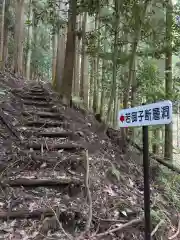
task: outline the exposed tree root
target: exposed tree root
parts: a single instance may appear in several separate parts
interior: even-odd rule
[[[168,240],[172,240],[175,239],[173,240],[177,239],[178,235],[179,237],[180,231],[180,213],[179,215],[179,220],[177,230],[175,234],[168,238]]]
[[[111,230],[107,230],[106,232],[98,234],[92,237],[92,239],[95,239],[104,237],[110,234],[114,233],[118,231],[123,231],[130,227],[134,227],[134,226],[139,224],[142,223],[143,219],[144,218],[139,218],[141,219],[136,219],[132,220],[127,223],[123,224],[118,227],[114,228]]]
[[[28,218],[37,219],[41,219],[41,216],[44,215],[47,217],[51,217],[54,216],[54,211],[53,213],[52,208],[39,208],[39,209],[32,211],[21,209],[22,210],[12,211],[0,211],[0,219],[4,220],[11,219],[21,219]],[[62,210],[59,217],[60,221],[64,222],[67,213],[63,211]],[[80,213],[73,209],[71,210],[76,212],[74,213],[80,214]],[[58,207],[54,207],[55,210]]]
[[[45,132],[37,133],[36,136],[41,137],[57,138],[64,138],[68,137],[72,139],[74,138],[72,137],[76,135],[72,132],[67,131],[63,131],[61,132]]]
[[[13,180],[8,180],[0,183],[1,187],[11,186],[12,187],[24,186],[25,187],[31,187],[48,186],[61,186],[59,185],[66,186],[72,184],[79,184],[83,182],[80,179],[76,178],[66,178],[64,177],[60,179],[31,179],[21,178]]]
[[[33,143],[29,143],[25,146],[30,149],[31,148],[35,150],[41,150],[43,147],[44,149],[47,148],[50,150],[64,149],[65,150],[77,150],[75,149],[79,150],[77,149],[82,150],[83,148],[83,147],[79,145],[71,143],[57,144],[47,144]]]
[[[56,122],[44,121],[38,120],[40,121],[28,121],[24,123],[25,126],[34,127],[42,127],[46,128],[53,127],[62,127],[69,126],[70,124],[63,122]]]
[[[83,239],[81,238],[87,234],[88,235],[90,230],[92,219],[92,199],[90,190],[89,185],[89,161],[88,150],[85,151],[86,167],[86,171],[85,184],[87,196],[88,201],[89,205],[89,209],[87,223],[86,221],[85,231],[79,236],[78,240]]]
[[[47,95],[48,94],[43,91],[37,91],[39,92],[35,91],[36,92],[32,91],[28,91],[26,94],[33,96],[42,96],[46,97]]]
[[[37,95],[39,96],[35,95],[31,95],[27,94],[26,95],[22,94],[16,94],[17,96],[23,99],[30,100],[32,100],[39,101],[37,100],[42,101],[47,101],[45,100],[49,98],[44,96],[39,95],[41,96]]]
[[[41,101],[43,102],[33,101],[24,100],[23,103],[25,105],[33,105],[41,107],[48,107],[53,106],[51,103],[44,101],[45,102]]]
[[[158,162],[171,170],[180,174],[180,169],[172,164],[171,165],[170,161],[166,161],[155,155],[151,153],[149,153],[149,155],[150,157]],[[129,139],[127,139],[128,142],[137,149],[141,152],[143,151],[142,147],[141,147],[137,144],[131,140]]]
[[[6,121],[6,117],[2,109],[0,109],[0,118],[1,120],[7,127],[17,139],[21,141],[20,134],[20,133],[15,130],[14,125],[13,127],[7,119]]]
[[[31,111],[27,112],[29,111],[25,111],[21,114],[25,115],[23,116],[36,115],[42,118],[54,118],[59,120],[59,119],[63,120],[64,119],[64,115],[63,117],[60,113],[50,112],[37,112]]]

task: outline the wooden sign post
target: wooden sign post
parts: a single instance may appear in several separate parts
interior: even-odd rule
[[[119,127],[142,127],[143,154],[143,158],[144,180],[144,202],[145,236],[144,240],[151,240],[151,226],[150,203],[150,189],[149,172],[150,168],[149,153],[149,147],[148,126],[153,125],[161,125],[170,124],[172,121],[172,102],[167,100],[151,104],[144,105],[119,111],[118,117]]]

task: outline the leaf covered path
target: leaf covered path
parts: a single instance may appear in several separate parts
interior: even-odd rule
[[[125,156],[121,150],[121,140],[118,136],[118,132],[109,129],[108,134],[112,141],[100,130],[101,126],[90,113],[86,113],[63,106],[56,95],[48,86],[34,83],[25,85],[21,89],[13,88],[5,101],[1,101],[0,164],[1,187],[0,204],[0,219],[1,223],[0,232],[1,239],[70,239],[69,236],[76,240],[85,229],[87,222],[91,219],[91,226],[89,236],[83,236],[83,239],[126,239],[143,239],[143,183],[141,155],[131,147]],[[153,185],[152,177],[152,202],[156,201],[155,209],[161,205],[161,211],[174,213],[175,226],[177,224],[176,209],[171,207],[167,210],[161,198],[162,186]],[[90,193],[92,198],[92,220],[90,216],[89,209],[90,204],[85,183],[87,166],[85,150],[88,149]],[[54,216],[58,216],[59,223]]]

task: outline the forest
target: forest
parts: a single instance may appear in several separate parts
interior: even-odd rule
[[[14,1],[6,0],[1,3],[1,68],[7,67],[28,79],[45,79],[52,82],[54,89],[63,95],[64,101],[70,102],[70,97],[77,103],[96,114],[100,114],[101,119],[111,126],[117,129],[117,112],[122,108],[139,105],[143,102],[150,103],[160,100],[168,99],[177,102],[179,90],[179,78],[172,75],[172,55],[179,55],[179,6],[178,2],[174,5],[167,1],[147,1],[143,2],[129,1],[79,1],[75,2],[57,1]],[[172,159],[173,148],[172,143],[172,125],[167,125],[166,129],[159,127],[151,128],[151,149],[156,154],[163,154],[166,159]],[[127,134],[134,138],[140,134],[138,130],[130,130]]]
[[[24,99],[22,103],[30,108],[20,110],[15,100],[11,100],[25,119],[23,127],[19,127],[20,117],[16,113],[17,132],[13,131],[12,120],[5,124],[17,140],[31,152],[27,154],[19,147],[10,147],[16,149],[16,159],[23,152],[22,162],[24,177],[13,180],[4,168],[4,164],[0,159],[0,178],[5,178],[2,182],[3,190],[7,184],[12,188],[19,186],[25,187],[52,186],[62,185],[69,193],[64,196],[74,194],[70,186],[73,182],[79,188],[83,179],[67,178],[63,179],[53,179],[42,179],[41,170],[54,164],[53,172],[59,163],[65,170],[69,169],[67,165],[78,169],[77,165],[82,165],[82,158],[86,160],[86,172],[85,185],[88,205],[84,206],[87,211],[88,218],[84,220],[83,211],[73,216],[72,225],[68,214],[53,208],[46,210],[52,221],[46,221],[44,228],[54,230],[60,229],[64,237],[60,235],[55,238],[40,238],[38,231],[32,232],[26,227],[17,234],[6,231],[7,225],[0,230],[7,232],[4,239],[73,239],[77,240],[93,239],[144,239],[141,227],[133,227],[142,223],[141,213],[143,197],[141,187],[143,180],[141,159],[142,147],[142,133],[141,128],[124,128],[118,129],[118,112],[123,109],[170,99],[173,104],[173,115],[177,116],[177,137],[179,131],[180,63],[179,59],[180,49],[180,1],[162,0],[0,0],[0,99],[6,97],[7,91],[16,97]],[[151,180],[153,190],[152,233],[153,239],[180,239],[180,217],[178,212],[180,208],[179,193],[180,180],[179,176],[180,170],[174,163],[174,150],[179,153],[179,149],[174,147],[173,123],[163,126],[149,126],[149,144],[150,156],[155,160],[151,165]],[[10,213],[0,212],[0,219],[18,218],[43,216],[43,223],[46,218],[43,209],[27,212],[23,209],[20,213],[15,211]],[[90,144],[91,140],[99,151],[97,156],[86,152],[82,154],[76,160],[73,154],[68,155],[67,151],[82,150],[81,143],[76,140],[80,137]],[[33,171],[40,168],[38,179],[28,179],[24,169],[29,160]],[[61,103],[60,114],[50,109],[47,102],[53,95]],[[80,148],[68,142],[54,142],[48,139],[57,137],[68,139],[80,143]],[[5,85],[17,80],[22,83],[21,92],[13,87],[6,89]],[[71,129],[71,132],[58,132],[57,129],[47,132],[43,128],[63,127]],[[103,182],[102,188],[96,184],[95,175],[90,171],[101,172],[97,181]],[[23,137],[16,134],[25,131],[30,134],[31,126],[34,134]],[[117,180],[124,191],[120,193],[118,189],[112,188]],[[48,152],[56,150],[60,154],[49,159]],[[66,228],[66,223],[60,223],[64,217],[74,230]],[[42,142],[27,142],[32,138],[42,138]],[[111,179],[111,184],[103,178],[104,171]],[[116,139],[116,146],[103,136]],[[59,120],[55,122],[42,122],[45,118]],[[1,110],[2,123],[5,123],[3,110]],[[32,105],[41,107],[39,110],[29,107]],[[124,200],[120,204],[117,200],[118,196]],[[44,85],[48,86],[46,90],[38,87]],[[56,217],[53,224],[52,210]],[[15,223],[11,222],[9,228],[13,228]],[[118,216],[115,220],[115,213],[118,208]],[[105,215],[97,217],[103,210]],[[58,199],[58,190],[54,203]],[[103,157],[103,162],[96,160]],[[77,213],[72,203],[73,212]],[[130,225],[131,232],[126,232]],[[78,197],[75,201],[79,207]],[[113,212],[111,217],[111,200]],[[91,178],[91,188],[88,182]],[[104,196],[104,206],[101,200]],[[164,205],[168,203],[168,210]],[[85,229],[81,235],[83,225]],[[62,162],[57,163],[60,157]],[[12,175],[16,165],[13,166]],[[62,123],[66,117],[66,123]],[[100,195],[96,196],[96,190]],[[38,131],[33,129],[39,127]],[[137,206],[132,210],[133,205]],[[48,107],[48,111],[43,110]],[[76,234],[72,233],[75,229]]]

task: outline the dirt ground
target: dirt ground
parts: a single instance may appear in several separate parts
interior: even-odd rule
[[[111,139],[102,131],[101,124],[97,122],[93,114],[61,105],[57,94],[52,91],[50,84],[38,83],[28,83],[14,76],[10,72],[0,73],[0,121],[0,175],[1,179],[0,210],[0,239],[11,239],[15,240],[26,239],[73,239],[77,240],[84,239],[103,239],[108,240],[123,239],[127,240],[136,239],[140,240],[144,238],[143,207],[143,180],[142,157],[140,152],[130,145],[126,154],[122,152],[122,144],[119,133],[109,128]],[[171,206],[163,196],[163,186],[157,185],[153,169],[151,175],[151,191],[152,211],[156,210],[159,205],[171,221],[171,225],[163,224],[157,228],[158,221],[152,221],[152,230],[157,227],[152,239],[166,239],[176,233],[178,222],[178,214],[175,207]],[[152,162],[152,170],[156,164]]]

